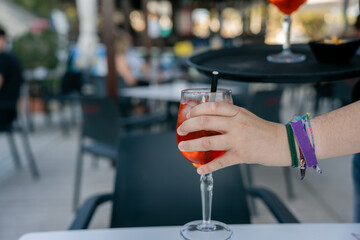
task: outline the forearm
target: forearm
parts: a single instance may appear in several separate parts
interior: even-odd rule
[[[323,159],[337,157],[360,152],[360,101],[319,116],[311,120],[311,124],[313,129],[314,138],[316,155],[318,159]]]
[[[292,162],[286,128],[283,124],[266,121],[256,116],[245,109],[237,107],[233,105],[224,103],[207,103],[198,105],[191,110],[187,120],[178,127],[177,131],[180,136],[184,136],[189,133],[203,130],[208,131],[214,131],[222,133],[221,135],[190,140],[179,143],[179,150],[186,152],[217,150],[227,150],[226,154],[209,163],[198,168],[198,174],[205,174],[232,165],[242,163],[255,163],[270,166],[290,166]],[[333,111],[310,120],[312,130],[314,137],[316,157],[319,159],[331,158],[360,152],[360,101]],[[299,148],[297,144],[295,148],[298,152]]]

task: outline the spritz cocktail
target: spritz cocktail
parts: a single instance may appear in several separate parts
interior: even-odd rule
[[[198,239],[217,240],[230,239],[232,236],[232,231],[226,224],[216,221],[211,220],[211,210],[213,190],[213,178],[211,173],[200,176],[200,185],[202,204],[202,220],[193,221],[185,224],[181,230],[181,236],[185,239]],[[197,105],[207,102],[211,99],[214,101],[232,103],[232,95],[230,90],[224,89],[219,89],[215,92],[211,92],[210,89],[186,89],[181,92],[181,101],[178,115],[177,128],[187,119],[186,116],[189,111]],[[211,161],[221,156],[227,152],[225,151],[196,151],[192,152],[181,152],[186,159],[191,162],[193,166],[198,167]],[[221,133],[212,131],[196,131],[183,136],[177,135],[177,140],[178,144],[183,141],[222,134]]]
[[[291,44],[290,41],[291,29],[291,25],[292,21],[291,18],[291,14],[299,8],[303,4],[307,1],[305,0],[269,0],[269,2],[276,6],[280,11],[284,13],[284,17],[282,26],[285,37],[285,41],[283,44],[283,49],[281,53],[267,56],[267,60],[271,62],[282,63],[296,63],[304,61],[307,57],[303,54],[293,53],[290,48]]]
[[[223,155],[227,151],[196,151],[194,152],[181,152],[184,157],[191,162],[193,166],[198,167],[211,161]],[[181,103],[180,104],[177,123],[177,127],[176,128],[180,126],[186,119],[186,114],[195,106],[201,103],[201,100],[189,100]],[[177,142],[185,141],[205,137],[210,136],[219,135],[220,133],[213,131],[199,131],[193,132],[188,134],[184,136],[177,135]]]

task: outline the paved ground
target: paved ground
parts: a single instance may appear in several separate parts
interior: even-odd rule
[[[74,214],[71,209],[75,160],[77,149],[78,131],[77,127],[73,126],[69,136],[63,136],[57,124],[50,126],[42,124],[30,136],[31,142],[41,175],[40,180],[33,180],[30,174],[25,157],[21,155],[24,166],[20,171],[14,169],[5,137],[0,134],[0,240],[17,240],[23,233],[38,231],[66,230],[72,221]],[[296,196],[292,199],[287,199],[282,168],[273,168],[258,166],[252,166],[254,181],[256,186],[263,186],[271,189],[279,195],[302,222],[352,222],[352,203],[351,156],[341,158],[328,160],[321,162],[321,166],[324,172],[321,176],[309,170],[305,182],[299,182],[298,169],[291,169],[291,175]],[[106,161],[100,161],[99,167],[94,167],[89,157],[85,167],[84,182],[82,190],[82,199],[96,193],[111,191],[114,172]],[[108,226],[110,205],[106,205],[98,211],[94,221],[91,225],[92,228],[104,228]],[[253,217],[253,223],[270,223],[275,221],[261,203],[256,203],[258,215]],[[15,140],[20,143],[18,135]]]

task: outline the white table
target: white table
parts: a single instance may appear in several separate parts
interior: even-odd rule
[[[142,99],[159,100],[171,102],[180,102],[181,94],[181,90],[189,88],[210,88],[210,84],[191,83],[185,82],[180,82],[166,83],[158,85],[141,86],[135,87],[124,88],[120,89],[118,93],[122,97],[129,97]],[[227,88],[232,90],[233,95],[238,95],[242,93],[241,89],[236,85],[227,84],[223,84],[219,83],[218,88]]]
[[[342,223],[336,223],[332,224],[260,224],[238,225],[230,225],[234,232],[234,240],[293,240],[360,240],[360,224]],[[19,240],[124,240],[143,240],[147,239],[152,240],[164,240],[181,239],[179,234],[180,226],[172,227],[154,227],[132,228],[107,229],[93,230],[60,231],[56,232],[51,232],[31,233],[23,235]]]

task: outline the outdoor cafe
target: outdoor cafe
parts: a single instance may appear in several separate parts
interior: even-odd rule
[[[360,239],[360,122],[360,0],[215,0],[205,1],[183,0],[64,0],[1,0],[0,5],[0,240],[148,239],[223,240],[228,239],[276,239],[353,240]]]

